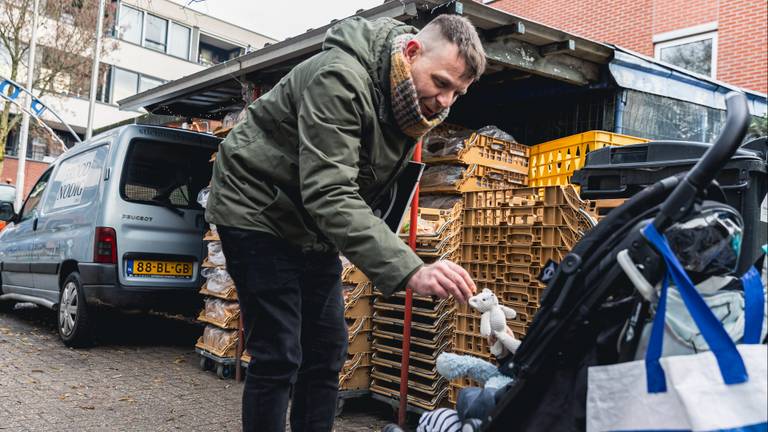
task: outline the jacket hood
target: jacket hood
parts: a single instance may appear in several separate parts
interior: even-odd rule
[[[389,100],[389,71],[391,44],[392,38],[398,35],[406,33],[417,33],[419,29],[390,18],[380,18],[372,21],[356,16],[345,19],[328,30],[323,45],[323,50],[338,48],[353,56],[365,67],[379,91]]]

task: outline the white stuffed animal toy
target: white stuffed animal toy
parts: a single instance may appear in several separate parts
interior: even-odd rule
[[[506,320],[515,318],[517,314],[515,310],[504,305],[500,305],[497,297],[490,289],[483,289],[483,291],[469,299],[469,304],[481,313],[480,335],[487,338],[492,335],[497,339],[490,349],[492,355],[499,357],[502,353],[505,347],[510,353],[514,354],[521,343],[508,330]]]

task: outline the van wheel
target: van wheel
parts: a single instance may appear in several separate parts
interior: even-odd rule
[[[0,300],[0,312],[10,312],[14,310],[16,303],[16,301],[10,300]]]
[[[92,340],[92,326],[90,312],[86,304],[79,273],[73,271],[64,281],[60,294],[58,312],[58,329],[60,337],[66,346],[73,347],[83,347],[91,344]]]

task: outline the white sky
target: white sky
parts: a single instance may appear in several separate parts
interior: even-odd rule
[[[352,15],[359,9],[367,9],[382,4],[384,0],[198,0],[189,4],[190,0],[172,0],[183,5],[188,4],[190,8],[279,40],[300,34],[311,28],[317,28],[327,24],[333,19],[339,19]]]

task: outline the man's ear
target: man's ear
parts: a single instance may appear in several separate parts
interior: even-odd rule
[[[423,46],[421,42],[414,38],[409,40],[406,45],[404,51],[405,56],[409,64],[413,64],[414,60],[420,55],[423,54]]]

